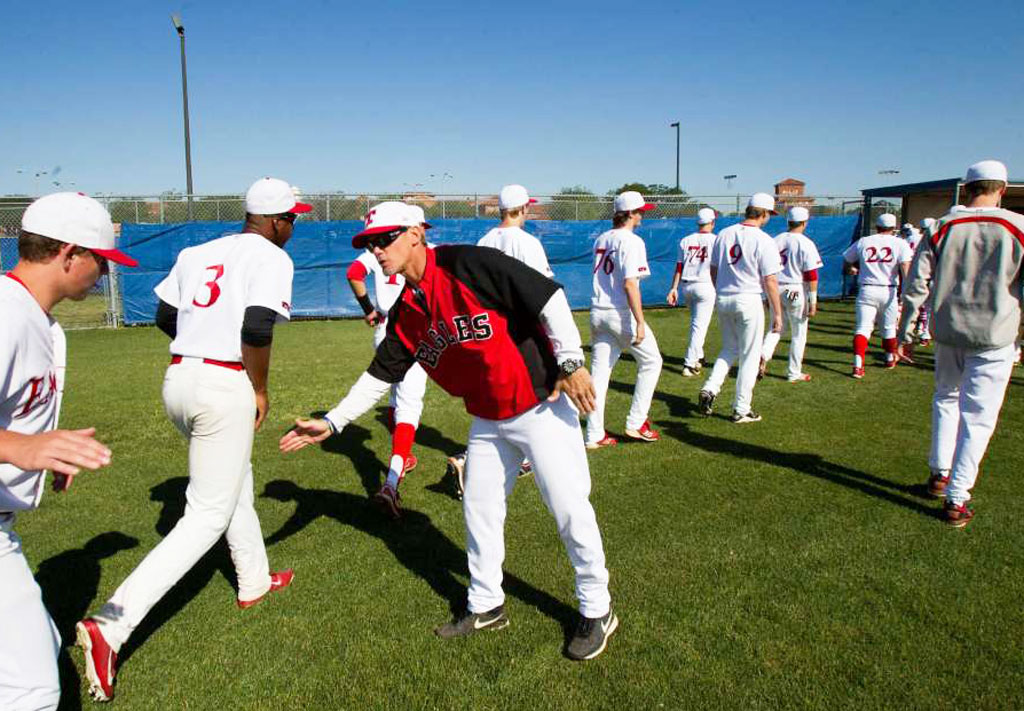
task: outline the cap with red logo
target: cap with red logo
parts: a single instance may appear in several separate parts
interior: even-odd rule
[[[417,226],[421,226],[425,229],[431,228],[430,224],[425,221],[425,215],[422,207],[398,201],[387,201],[374,206],[366,216],[363,230],[352,238],[352,247],[357,248],[363,248],[366,244],[366,238],[372,235],[391,231],[398,228]]]
[[[283,180],[268,177],[264,177],[253,183],[247,191],[245,201],[247,213],[254,215],[277,215],[287,213],[309,213],[312,209],[312,205],[296,201],[296,189]]]
[[[138,265],[136,260],[115,248],[115,234],[110,214],[98,201],[79,192],[60,192],[44,196],[31,203],[22,216],[22,229],[26,232],[85,248],[121,265],[133,267]]]

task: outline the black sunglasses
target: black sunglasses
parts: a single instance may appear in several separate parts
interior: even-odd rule
[[[383,250],[389,246],[410,228],[407,227],[400,227],[387,232],[380,233],[373,235],[367,237],[365,245],[366,249],[371,252],[376,248]]]
[[[275,216],[275,219],[283,220],[291,224],[294,224],[297,218],[297,214],[293,213],[284,213]]]

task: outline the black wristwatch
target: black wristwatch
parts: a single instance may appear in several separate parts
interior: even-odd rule
[[[560,364],[560,374],[565,377],[570,376],[579,369],[583,367],[585,363],[582,359],[578,359],[568,358]]]

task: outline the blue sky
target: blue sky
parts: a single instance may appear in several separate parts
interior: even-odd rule
[[[700,195],[768,190],[781,177],[799,177],[814,194],[848,195],[892,180],[877,171],[898,168],[897,183],[951,176],[979,158],[1002,158],[1013,176],[1024,176],[1024,42],[1020,41],[1024,2],[792,2],[561,2],[531,3],[406,2],[122,1],[8,3],[0,37],[4,60],[4,109],[0,114],[0,194],[55,190],[32,172],[62,167],[57,179],[89,193],[150,194],[184,187],[179,53],[169,13],[182,11],[187,32],[194,182],[198,193],[241,192],[260,175],[280,175],[305,190],[390,191],[421,183],[434,192],[495,192],[503,183],[522,182],[538,195],[579,183],[601,193],[628,181],[675,183],[675,119],[682,122],[682,187]],[[727,190],[723,174],[740,176]]]

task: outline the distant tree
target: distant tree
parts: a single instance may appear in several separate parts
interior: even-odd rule
[[[598,196],[582,184],[561,188],[557,194],[551,197],[553,203],[548,209],[549,219],[560,220],[597,220],[606,219],[611,216],[611,207],[606,198]]]
[[[576,186],[562,187],[554,197],[569,195],[571,196],[580,195],[596,195],[593,192],[583,185],[574,185]]]

